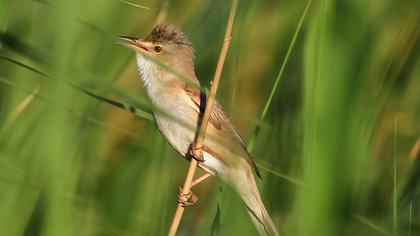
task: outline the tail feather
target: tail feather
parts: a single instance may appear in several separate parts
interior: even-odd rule
[[[232,180],[232,184],[235,189],[241,197],[247,208],[248,213],[250,216],[260,235],[277,236],[278,234],[277,230],[270,217],[262,201],[258,190],[256,184],[252,171],[245,168],[240,170]],[[245,169],[248,171],[243,171]]]

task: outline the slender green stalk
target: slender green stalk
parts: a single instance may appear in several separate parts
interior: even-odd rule
[[[293,35],[284,59],[274,83],[264,107],[259,119],[260,121],[264,121],[272,101],[275,94],[279,85],[286,66],[294,46],[304,20],[307,13],[311,4],[312,0],[309,0],[307,3],[305,8],[300,18],[299,22],[295,31]],[[247,147],[250,153],[254,148],[256,139],[260,130],[260,126],[258,125],[257,125],[254,131],[254,133],[249,142],[247,146]]]
[[[398,212],[397,208],[398,196],[397,175],[397,130],[398,120],[396,116],[394,119],[394,153],[393,158],[394,164],[393,162],[394,167],[393,176],[393,202],[392,204],[393,208],[392,213],[393,211],[393,234],[396,235],[398,234]]]

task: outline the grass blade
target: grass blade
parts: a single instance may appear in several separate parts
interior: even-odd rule
[[[307,13],[311,4],[312,0],[309,0],[307,3],[305,8],[300,18],[300,19],[289,46],[287,52],[274,83],[272,89],[261,114],[259,120],[264,121],[270,106],[275,93],[276,92],[280,82],[286,66],[294,46],[304,20]],[[257,137],[260,130],[260,126],[256,126],[254,133],[249,142],[247,146],[250,153],[254,148],[255,142]]]

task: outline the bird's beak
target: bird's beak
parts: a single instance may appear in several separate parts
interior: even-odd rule
[[[145,45],[144,45],[140,39],[134,37],[126,36],[120,36],[118,37],[120,41],[118,43],[123,45],[129,48],[133,49],[137,51],[149,51]]]

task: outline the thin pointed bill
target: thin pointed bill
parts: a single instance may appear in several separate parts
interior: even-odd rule
[[[122,45],[140,52],[149,51],[146,46],[142,44],[141,40],[137,38],[128,36],[119,36],[119,41],[118,43]],[[142,50],[139,50],[140,49]]]

